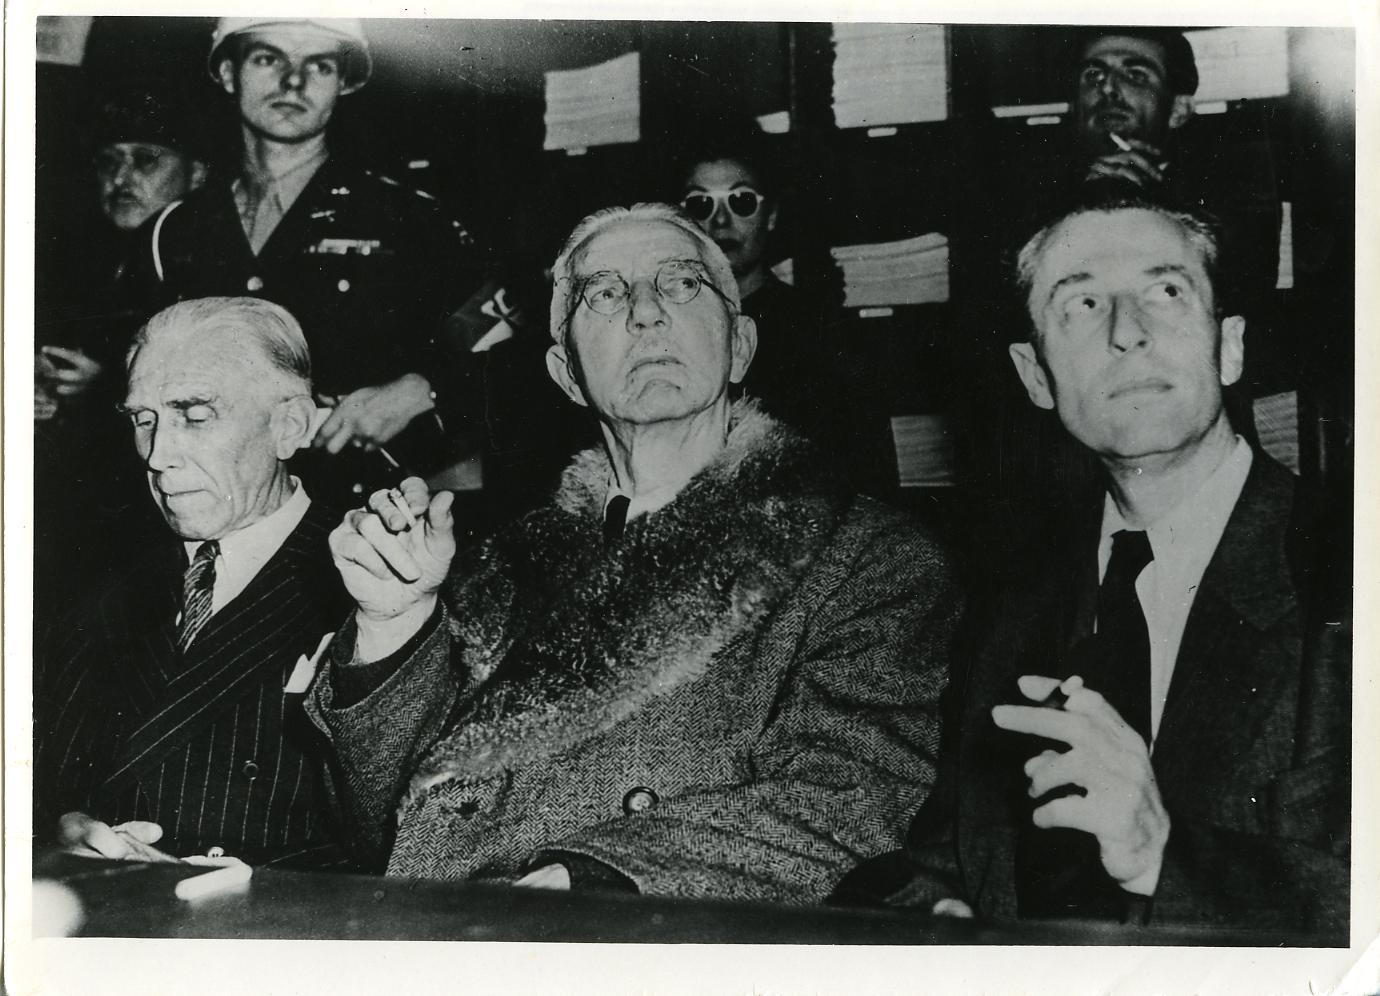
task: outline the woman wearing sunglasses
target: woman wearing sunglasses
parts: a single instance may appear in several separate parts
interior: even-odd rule
[[[768,266],[771,235],[779,222],[780,192],[766,140],[754,122],[720,125],[690,140],[679,176],[678,205],[721,249],[729,261],[742,299],[742,313],[753,318],[758,328],[758,352],[743,382],[734,390],[758,399],[767,411],[810,436],[850,470],[856,486],[865,493],[885,497],[895,483],[894,460],[886,419],[866,411],[865,398],[845,385],[836,353],[828,348],[823,330],[826,307],[814,294],[781,281]]]

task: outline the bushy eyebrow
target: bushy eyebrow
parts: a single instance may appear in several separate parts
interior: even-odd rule
[[[1128,54],[1122,61],[1123,66],[1153,69],[1162,75],[1166,72],[1165,68],[1159,63],[1153,59],[1142,55],[1134,54]],[[1100,57],[1093,57],[1084,59],[1079,69],[1084,69],[1093,66],[1106,69],[1114,68],[1111,63]]]

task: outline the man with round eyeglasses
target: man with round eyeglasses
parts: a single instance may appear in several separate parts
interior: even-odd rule
[[[730,262],[709,237],[668,204],[602,210],[579,223],[555,262],[547,370],[566,396],[596,418],[603,445],[576,455],[551,501],[458,556],[451,497],[410,478],[398,492],[378,492],[332,534],[331,547],[357,610],[326,655],[307,708],[337,752],[341,811],[363,858],[386,856],[389,874],[428,878],[497,880],[524,886],[806,903],[821,900],[855,856],[884,849],[929,784],[937,740],[936,709],[958,606],[957,589],[937,543],[899,515],[855,493],[809,440],[728,391],[754,360],[755,323],[742,313]]]

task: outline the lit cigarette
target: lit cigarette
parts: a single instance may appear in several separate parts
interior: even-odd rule
[[[1114,132],[1109,132],[1109,137],[1118,148],[1122,151],[1131,151],[1132,147],[1127,141],[1118,134]]]
[[[249,881],[252,875],[252,866],[241,862],[220,868],[179,881],[174,890],[176,897],[185,901],[189,901],[232,889]]]
[[[389,490],[389,496],[391,503],[406,517],[408,529],[416,524],[416,520],[401,492],[399,489],[394,488]]]
[[[401,465],[387,450],[382,447],[377,447],[376,451],[395,469],[401,470]]]

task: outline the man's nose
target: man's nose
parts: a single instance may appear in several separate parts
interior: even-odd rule
[[[180,462],[180,450],[175,433],[170,427],[156,426],[152,430],[141,448],[145,463],[151,471],[160,472],[173,468]]]
[[[644,331],[652,327],[663,327],[669,324],[669,317],[659,292],[651,279],[634,281],[629,290],[628,323],[630,331]]]
[[[281,82],[284,91],[301,91],[305,85],[305,71],[303,66],[299,64],[289,63],[283,74]]]
[[[1150,342],[1150,336],[1138,306],[1132,302],[1116,300],[1112,304],[1109,333],[1109,346],[1115,353],[1124,353],[1148,346]]]
[[[730,227],[732,219],[730,213],[726,200],[716,200],[713,212],[710,217],[709,223],[712,229],[722,229]]]
[[[133,175],[134,167],[132,160],[126,159],[121,160],[111,177],[112,186],[119,188],[127,187]]]
[[[1116,69],[1108,69],[1103,75],[1098,89],[1100,94],[1105,97],[1121,97],[1121,75]]]

